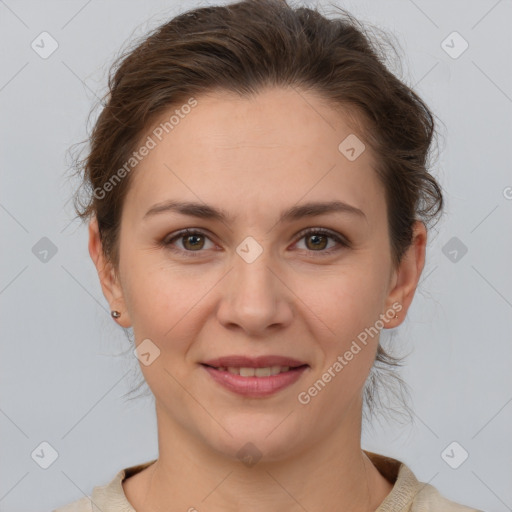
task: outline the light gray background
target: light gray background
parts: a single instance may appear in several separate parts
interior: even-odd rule
[[[121,468],[157,457],[156,423],[151,399],[128,402],[121,397],[137,382],[135,358],[115,356],[129,347],[123,331],[111,319],[87,250],[87,228],[74,221],[70,199],[74,184],[66,180],[67,148],[85,138],[87,116],[97,96],[104,93],[109,64],[128,39],[139,36],[176,13],[195,6],[199,2],[144,1],[0,1],[0,31],[2,63],[0,74],[1,179],[0,212],[2,244],[0,291],[2,340],[0,422],[1,432],[0,511],[46,511],[91,493],[93,486],[106,484]],[[511,351],[512,305],[512,174],[510,153],[512,129],[512,4],[511,0],[353,1],[339,3],[361,19],[394,33],[403,49],[404,79],[418,91],[442,121],[441,153],[434,170],[446,193],[447,212],[431,238],[423,278],[406,322],[397,329],[397,343],[412,353],[402,374],[411,388],[416,420],[414,425],[384,424],[363,435],[363,448],[404,460],[420,480],[433,484],[446,497],[488,511],[512,510],[512,450],[510,438],[512,419]],[[48,31],[60,46],[48,59],[42,59],[30,46],[42,31]],[[47,469],[40,468],[30,454],[45,440],[58,452],[58,459]],[[458,469],[450,468],[440,454],[454,440],[470,454]],[[455,60],[440,45],[455,30],[469,43],[469,48]],[[42,237],[50,238],[58,252],[44,263],[31,250]],[[441,251],[456,236],[468,251],[454,263]]]

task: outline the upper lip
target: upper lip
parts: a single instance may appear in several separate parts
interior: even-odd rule
[[[231,355],[208,360],[201,363],[203,364],[217,368],[222,367],[240,367],[257,368],[277,366],[282,366],[297,367],[307,365],[307,363],[286,356],[270,355],[254,357],[249,357],[242,355]]]

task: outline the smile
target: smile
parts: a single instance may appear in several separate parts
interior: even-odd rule
[[[213,380],[226,389],[239,395],[255,398],[261,398],[270,396],[290,386],[296,382],[309,367],[307,364],[295,367],[283,366],[259,367],[215,367],[204,364],[202,366]]]
[[[220,371],[227,371],[231,374],[239,375],[243,377],[268,377],[272,375],[276,375],[280,373],[286,372],[290,370],[290,366],[273,366],[271,367],[252,368],[250,367],[224,367],[214,368]]]

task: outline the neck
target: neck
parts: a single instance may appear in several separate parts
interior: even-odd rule
[[[145,475],[140,481],[141,493],[131,502],[138,511],[210,510],[214,512],[248,510],[252,512],[285,510],[334,512],[345,509],[360,512],[374,511],[393,487],[378,471],[360,447],[361,422],[344,423],[329,437],[324,436],[317,443],[295,451],[294,455],[267,460],[264,456],[253,465],[243,463],[238,459],[214,451],[190,432],[176,424],[157,404],[157,414],[159,430],[159,459],[144,471]]]

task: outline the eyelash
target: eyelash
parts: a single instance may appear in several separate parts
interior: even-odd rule
[[[165,248],[177,253],[183,254],[187,257],[197,257],[204,251],[200,250],[194,251],[182,250],[172,246],[175,241],[186,236],[199,235],[209,238],[208,234],[198,229],[192,229],[188,228],[180,231],[170,238],[164,238],[161,243]],[[309,235],[314,234],[319,234],[332,239],[345,248],[350,248],[351,246],[350,242],[347,238],[342,237],[331,231],[324,228],[309,228],[302,231],[298,234],[297,242]],[[321,257],[330,255],[335,251],[341,248],[334,247],[327,250],[318,250],[320,251],[307,250],[308,252],[317,253]]]

